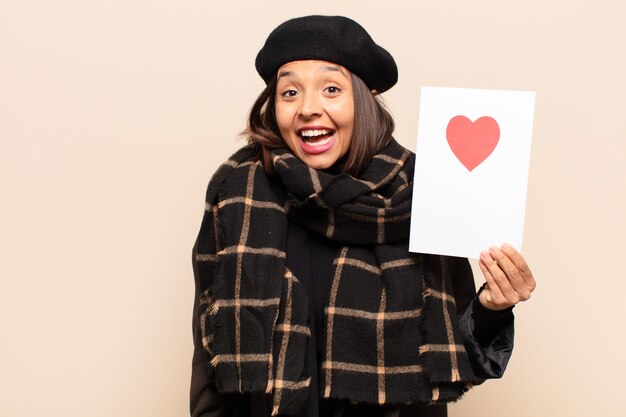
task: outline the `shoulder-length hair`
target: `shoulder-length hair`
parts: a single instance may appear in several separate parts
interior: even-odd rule
[[[348,153],[342,160],[340,170],[353,176],[357,177],[370,162],[371,158],[390,143],[395,125],[392,117],[379,96],[372,93],[359,77],[351,73],[351,77],[354,102],[354,123],[352,137]],[[258,156],[263,162],[265,171],[269,175],[273,175],[274,171],[269,152],[272,149],[287,146],[282,138],[276,121],[275,110],[275,100],[277,79],[275,75],[257,98],[250,111],[247,127],[241,134],[248,136],[248,142],[258,144]]]

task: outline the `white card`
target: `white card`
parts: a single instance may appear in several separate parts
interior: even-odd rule
[[[413,252],[478,258],[481,251],[506,242],[521,251],[535,96],[533,92],[422,87],[421,96],[409,248]]]

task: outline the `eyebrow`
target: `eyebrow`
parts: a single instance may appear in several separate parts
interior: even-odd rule
[[[320,70],[327,71],[335,71],[339,72],[345,76],[347,76],[344,71],[340,68],[335,66],[324,66],[320,68],[322,69]]]
[[[339,72],[345,76],[346,78],[347,76],[344,71],[340,68],[335,66],[323,66],[319,69],[322,71],[332,71]],[[295,71],[293,71],[286,70],[284,71],[279,72],[277,79],[278,80],[283,77],[289,77],[295,75]]]
[[[278,75],[277,80],[283,77],[288,77],[294,75],[294,72],[292,71],[281,71]]]

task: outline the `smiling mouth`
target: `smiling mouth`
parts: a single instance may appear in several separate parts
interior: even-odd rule
[[[325,129],[308,129],[306,130],[302,129],[298,133],[302,141],[308,145],[313,146],[322,146],[326,144],[331,140],[335,133],[335,130]]]

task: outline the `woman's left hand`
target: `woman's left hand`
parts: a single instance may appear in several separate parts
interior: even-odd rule
[[[485,308],[493,310],[502,310],[529,299],[532,291],[537,287],[535,280],[527,264],[521,254],[508,244],[504,244],[501,248],[493,246],[487,251],[481,252],[479,263],[480,268],[486,280],[487,284],[478,297],[480,302]]]

